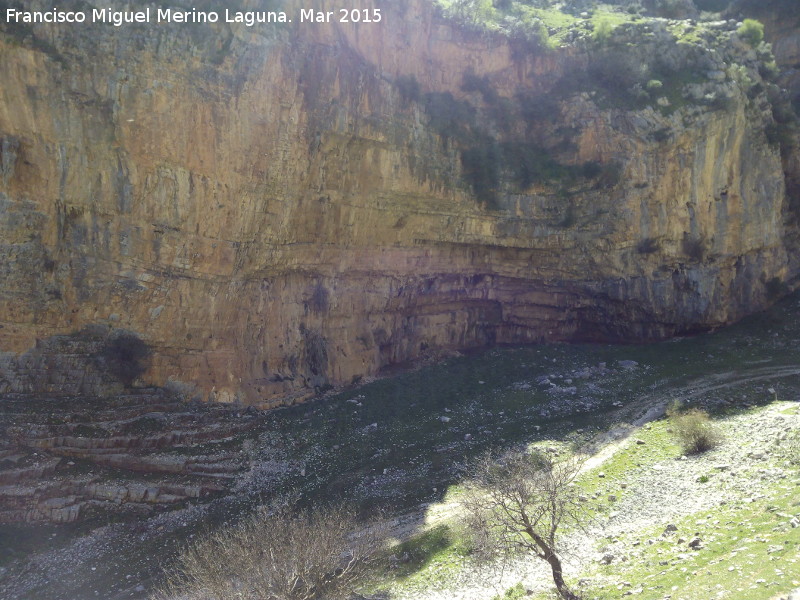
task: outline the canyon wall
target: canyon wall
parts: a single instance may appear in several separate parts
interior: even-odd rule
[[[455,28],[437,16],[429,3],[358,0],[351,6],[384,11],[381,24],[298,24],[299,3],[282,4],[293,24],[256,26],[5,26],[0,46],[0,392],[35,391],[48,372],[48,348],[63,346],[64,334],[79,340],[88,327],[94,347],[71,365],[77,393],[104,359],[97,338],[139,337],[150,351],[140,381],[186,387],[204,398],[270,406],[357,381],[386,367],[455,349],[546,340],[646,341],[718,327],[764,307],[792,285],[798,268],[787,246],[787,202],[780,150],[766,135],[773,109],[757,73],[757,56],[731,32],[721,31],[729,54],[741,57],[745,78],[715,68],[713,52],[691,49],[709,66],[680,89],[695,103],[667,93],[649,105],[615,106],[592,89],[563,91],[591,59],[575,48],[550,50]],[[556,175],[523,176],[501,160],[495,171],[484,171],[498,147],[510,156],[517,141]],[[333,2],[314,2],[315,7],[333,10]],[[447,120],[464,109],[463,123]],[[721,92],[724,105],[706,101]]]

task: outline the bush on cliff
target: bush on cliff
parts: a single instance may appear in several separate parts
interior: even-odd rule
[[[764,38],[764,25],[759,21],[752,19],[744,19],[741,26],[737,30],[739,37],[753,47],[757,46]]]

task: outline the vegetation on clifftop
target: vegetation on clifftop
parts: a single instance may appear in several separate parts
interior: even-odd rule
[[[468,35],[495,36],[509,39],[514,59],[521,61],[557,54],[558,69],[550,69],[548,79],[536,81],[534,90],[519,90],[511,97],[502,94],[493,76],[464,72],[460,92],[426,92],[413,77],[398,78],[396,84],[404,104],[419,103],[427,114],[430,127],[459,152],[463,179],[483,207],[500,207],[505,196],[529,193],[531,188],[565,197],[584,191],[614,187],[622,170],[613,160],[578,162],[575,152],[581,125],[560,126],[566,107],[582,100],[602,111],[617,110],[643,111],[651,108],[667,118],[676,113],[683,116],[680,126],[688,126],[697,114],[746,108],[751,113],[749,121],[762,121],[768,141],[784,148],[790,141],[782,114],[774,118],[759,108],[779,97],[773,82],[776,70],[770,47],[763,42],[763,24],[750,18],[741,23],[720,18],[728,3],[658,2],[613,1],[601,4],[570,0],[437,0],[442,16],[460,25]],[[658,143],[668,140],[675,123],[666,121],[656,123],[650,138]],[[697,14],[701,9],[703,19],[665,19],[661,17]],[[690,6],[691,10],[677,11],[678,4]],[[569,52],[558,49],[569,45]]]

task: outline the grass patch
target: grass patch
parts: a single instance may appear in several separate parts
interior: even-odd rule
[[[639,16],[624,11],[621,7],[611,4],[599,4],[593,7],[589,16],[585,19],[579,16],[580,10],[571,11],[567,6],[531,6],[531,2],[512,0],[501,2],[473,2],[461,0],[438,0],[438,4],[442,9],[444,16],[457,22],[468,29],[481,32],[494,32],[517,41],[535,42],[539,51],[568,43],[570,32],[581,29],[589,30],[593,28],[606,27],[611,31],[619,25],[637,20]]]
[[[379,590],[390,584],[401,589],[421,589],[435,585],[461,569],[469,554],[470,550],[466,537],[450,526],[443,524],[419,534],[392,548],[390,562],[392,569],[385,579],[374,586],[374,590]]]
[[[492,598],[492,600],[520,600],[528,595],[527,591],[521,582],[509,588],[501,595],[497,595]]]
[[[680,455],[680,447],[676,444],[665,419],[647,424],[644,428],[637,430],[631,438],[625,442],[625,446],[601,465],[582,475],[577,482],[584,496],[595,499],[602,503],[606,501],[609,495],[616,495],[618,500],[624,497],[628,492],[627,482],[631,472],[637,469],[650,468],[660,462],[677,459]],[[640,444],[637,439],[645,443]],[[600,512],[604,511],[601,505]]]
[[[655,540],[639,544],[637,551],[626,561],[599,568],[598,574],[607,582],[630,581],[637,589],[637,597],[647,600],[662,599],[666,593],[685,600],[706,600],[710,598],[724,598],[728,600],[767,600],[796,587],[795,583],[800,576],[800,564],[797,559],[800,542],[800,528],[792,528],[787,515],[797,513],[796,484],[787,482],[759,490],[765,497],[751,503],[741,503],[689,516],[676,522],[677,532],[671,536],[662,536],[663,526],[653,527],[626,539],[627,542]],[[605,583],[602,589],[593,588],[593,596],[601,600],[618,599],[621,587],[614,583]],[[696,534],[703,540],[700,550],[691,550],[686,542],[678,543],[679,539],[687,540]]]

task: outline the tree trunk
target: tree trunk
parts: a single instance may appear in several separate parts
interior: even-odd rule
[[[526,531],[542,551],[539,556],[547,561],[551,567],[553,580],[560,596],[563,600],[581,600],[579,596],[572,592],[566,584],[563,578],[563,570],[561,562],[555,551],[541,536],[537,534],[529,523],[526,523]]]
[[[580,598],[570,590],[564,581],[561,561],[555,553],[551,551],[546,558],[551,567],[553,579],[559,594],[564,600],[580,600]]]

